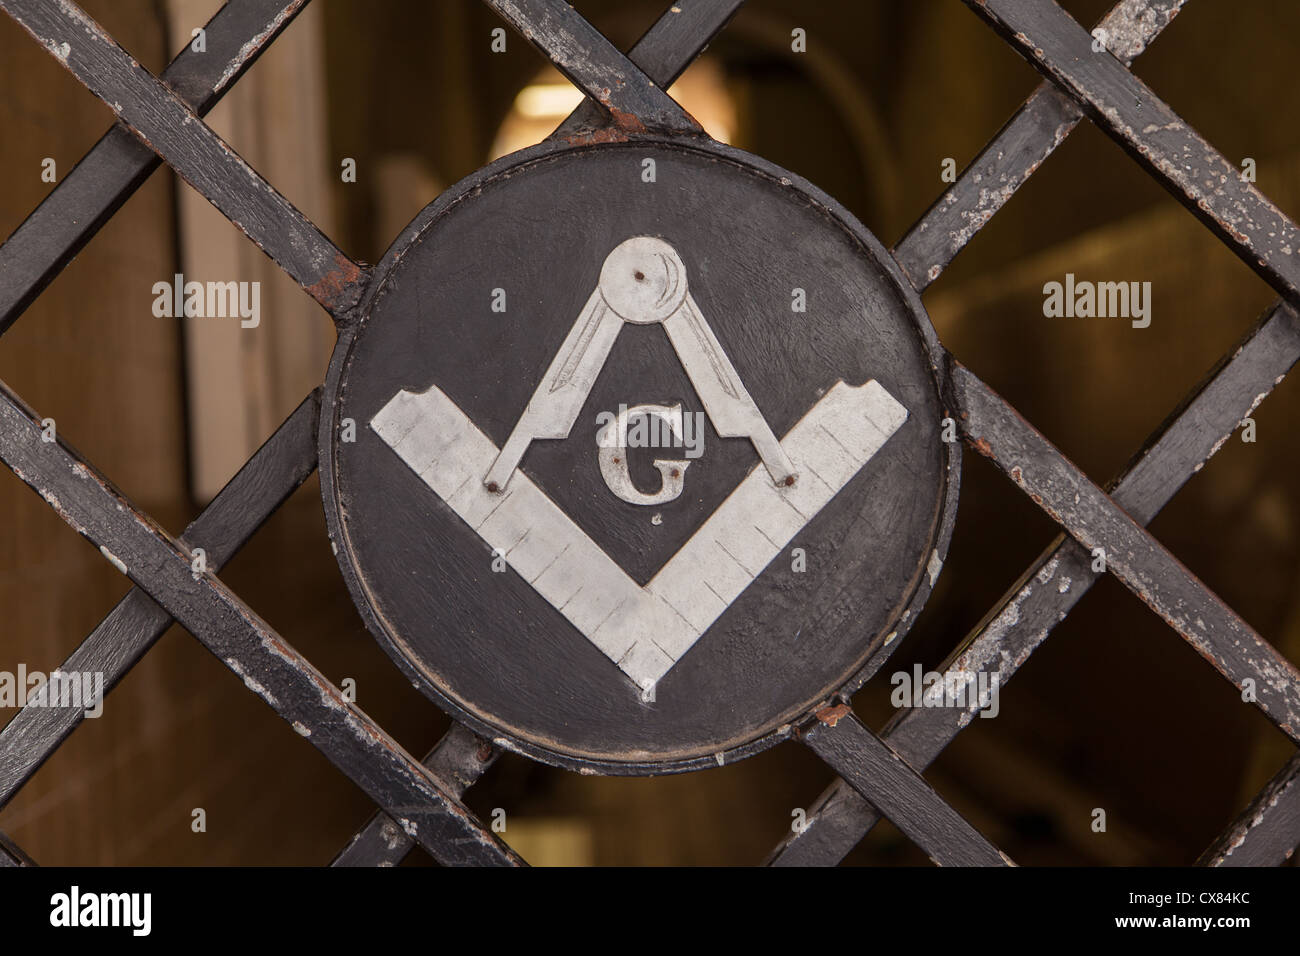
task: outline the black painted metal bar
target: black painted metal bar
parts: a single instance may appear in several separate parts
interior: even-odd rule
[[[1300,318],[1279,300],[1156,431],[1135,458],[1108,487],[1116,504],[1140,523],[1148,523],[1221,446],[1223,442],[1300,359]],[[1091,553],[1066,535],[1059,535],[943,663],[942,672],[997,670],[1002,687],[1101,575],[1092,571]],[[879,815],[848,785],[837,779],[808,810],[807,827],[786,837],[766,860],[771,865],[826,865],[840,861],[879,820]],[[911,708],[898,712],[882,731],[882,738],[914,766],[924,770],[974,717],[974,708]]]
[[[40,417],[25,406],[6,385],[0,382],[0,459],[50,504],[58,514],[182,624],[292,726],[395,819],[422,847],[443,864],[519,865],[523,862],[455,799],[442,791],[438,781],[212,574],[192,572],[190,550],[141,513],[61,439],[51,443],[41,441]]]
[[[701,133],[700,126],[673,99],[564,0],[485,0],[486,4],[538,49],[561,72],[609,114],[613,126],[627,133],[641,132],[648,128],[671,132]]]
[[[1199,859],[1198,865],[1230,867],[1255,866],[1277,866],[1286,862],[1300,845],[1300,752],[1292,757]]]
[[[845,706],[826,711],[800,732],[800,739],[804,742],[938,864],[946,866],[1008,866],[1012,862],[976,830],[937,794],[930,785],[897,754],[865,727]]]
[[[441,781],[444,791],[459,799],[486,771],[501,753],[489,742],[458,723],[453,725],[421,762]],[[377,810],[332,862],[331,867],[369,867],[398,865],[415,846],[414,842],[389,815]]]
[[[36,866],[35,862],[4,833],[0,831],[0,867],[11,867]]]
[[[963,0],[1025,58],[1083,107],[1090,117],[1241,258],[1294,305],[1300,305],[1300,229],[1251,183],[1243,181],[1241,168],[1221,155],[1109,52],[1094,53],[1090,34],[1054,2],[1041,0]]]
[[[0,0],[0,8],[9,14],[127,124],[138,137],[238,227],[336,318],[347,314],[360,299],[366,273],[241,158],[173,92],[138,64],[94,21],[70,0],[50,3],[39,0]]]
[[[629,60],[665,91],[707,47],[712,40],[726,25],[746,0],[677,0],[636,43],[627,55]],[[609,112],[587,97],[548,139],[573,139],[588,131],[595,130],[610,124]]]
[[[314,470],[317,464],[316,431],[319,418],[320,389],[314,391],[261,447],[184,532],[181,540],[187,548],[203,547],[207,566],[217,572]],[[137,586],[126,595],[59,668],[61,672],[103,674],[103,694],[107,694],[174,622],[169,614]],[[84,718],[84,707],[35,706],[28,703],[0,731],[0,808],[4,807]]]
[[[973,237],[1068,136],[1084,115],[1080,107],[1051,83],[1044,81],[957,179],[926,212],[895,247],[893,253],[919,292],[928,287]],[[1108,36],[1108,49],[1123,65],[1130,65],[1177,15],[1187,0],[1120,0],[1096,26]]]
[[[1139,524],[969,370],[953,362],[951,382],[960,413],[960,427],[968,443],[992,461],[1049,516],[1086,549],[1103,549],[1107,570],[1152,609],[1240,690],[1248,678],[1254,686],[1257,707],[1289,737],[1300,743],[1300,672],[1203,584]]]
[[[160,164],[160,159],[121,122],[110,129],[0,247],[0,319],[2,335]],[[212,108],[306,4],[306,0],[228,0],[205,26],[206,53],[197,53],[187,44],[163,73],[161,79],[200,117]]]

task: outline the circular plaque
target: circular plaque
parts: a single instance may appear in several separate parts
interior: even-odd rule
[[[421,213],[379,264],[358,319],[343,329],[332,361],[321,428],[322,483],[328,526],[346,581],[367,625],[413,682],[448,712],[500,745],[557,765],[603,773],[659,773],[722,764],[767,747],[873,673],[915,618],[943,562],[955,510],[959,453],[942,439],[941,350],[918,298],[885,248],[839,205],[805,182],[752,156],[715,144],[650,138],[578,147],[548,144],[500,160],[450,190]]]

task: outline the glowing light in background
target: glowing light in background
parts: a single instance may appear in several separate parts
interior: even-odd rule
[[[547,68],[517,94],[510,111],[500,126],[489,159],[495,159],[543,141],[581,102],[584,95],[553,68]],[[737,125],[737,106],[727,86],[725,74],[717,62],[706,57],[697,61],[667,92],[694,116],[715,140],[731,144]]]
[[[514,101],[513,111],[523,118],[531,120],[554,119],[557,123],[575,109],[583,99],[583,93],[571,83],[536,83],[522,89]]]

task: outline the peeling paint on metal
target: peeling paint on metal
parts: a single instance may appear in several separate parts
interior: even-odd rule
[[[927,570],[931,588],[935,585],[943,565],[943,561],[940,558],[937,550],[932,551],[927,567]]]
[[[105,546],[101,545],[99,548],[100,553],[119,571],[124,574],[128,573],[127,565],[119,558],[115,555]]]
[[[238,52],[212,87],[213,93],[222,90],[242,69],[249,60],[258,53],[269,37],[279,31],[287,20],[296,14],[306,0],[299,0],[299,2],[286,5],[263,29],[241,46]]]

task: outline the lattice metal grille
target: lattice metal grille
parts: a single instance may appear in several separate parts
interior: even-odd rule
[[[1102,22],[1110,53],[1096,53],[1090,33],[1049,0],[965,0],[1048,79],[892,251],[917,290],[924,291],[1086,114],[1279,293],[1280,300],[1151,438],[1124,473],[1104,490],[1095,485],[978,378],[951,358],[944,372],[948,408],[968,446],[990,459],[1062,528],[1061,534],[947,660],[946,670],[972,672],[997,659],[1005,682],[1093,583],[1092,549],[1105,549],[1108,569],[1237,687],[1254,682],[1257,707],[1293,741],[1300,742],[1300,673],[1143,529],[1300,357],[1300,230],[1127,69],[1182,8],[1184,0],[1122,0]],[[40,417],[0,384],[0,458],[74,528],[124,568],[135,587],[61,666],[65,671],[101,671],[112,688],[174,620],[210,649],[376,802],[380,810],[334,861],[351,866],[397,862],[417,843],[441,863],[520,864],[522,860],[463,806],[459,799],[495,758],[493,746],[457,725],[422,762],[412,758],[214,576],[316,466],[320,391],[313,392],[178,539],[168,535],[65,442],[42,443]],[[158,80],[142,68],[74,4],[60,0],[0,0],[2,8],[116,113],[119,121],[0,249],[0,333],[8,327],[163,160],[241,229],[344,326],[353,321],[370,277],[200,120],[304,6],[306,0],[229,0],[207,26],[207,55],[182,52]],[[818,713],[798,736],[840,775],[809,812],[808,825],[788,837],[767,862],[781,865],[835,863],[884,815],[940,864],[1003,864],[1009,860],[949,807],[920,775],[975,714],[972,708],[906,709],[875,735],[843,704]],[[663,92],[738,10],[743,0],[678,0],[625,57],[562,0],[486,0],[589,96],[555,135],[619,126],[622,134],[702,135],[692,120]],[[1300,841],[1300,760],[1297,754],[1201,858],[1207,864],[1279,863]],[[80,722],[80,710],[27,706],[0,733],[0,807],[7,803]],[[0,836],[0,864],[31,863],[14,843]],[[193,575],[189,555],[196,546],[206,550],[209,573]]]

